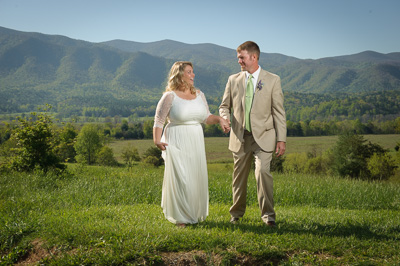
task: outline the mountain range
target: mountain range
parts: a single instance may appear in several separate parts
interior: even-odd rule
[[[196,77],[194,85],[206,93],[207,97],[214,98],[216,103],[222,94],[229,75],[240,71],[235,50],[212,44],[187,44],[171,40],[165,40],[149,43],[143,43],[121,40],[115,40],[99,43],[93,43],[69,38],[64,36],[18,31],[0,27],[0,114],[35,110],[36,106],[49,103],[58,108],[70,108],[72,113],[83,108],[94,110],[105,108],[114,108],[123,115],[136,108],[152,108],[162,94],[169,69],[175,60],[193,61]],[[365,51],[357,54],[311,60],[300,59],[275,53],[261,53],[260,64],[262,68],[281,76],[283,92],[327,94],[338,93],[354,93],[392,91],[400,91],[400,52],[383,54],[372,51]]]

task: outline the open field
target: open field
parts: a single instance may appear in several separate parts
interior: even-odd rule
[[[393,180],[381,182],[371,182],[340,178],[336,176],[274,173],[274,196],[277,215],[277,228],[268,228],[261,222],[256,193],[256,186],[253,173],[249,176],[248,195],[248,207],[244,217],[238,225],[230,225],[231,186],[232,164],[231,153],[227,150],[228,138],[205,138],[208,163],[210,204],[207,221],[184,228],[178,228],[165,219],[160,206],[164,167],[157,168],[138,162],[131,168],[121,167],[82,166],[68,163],[68,172],[60,176],[40,172],[30,173],[0,172],[0,265],[223,265],[398,265],[400,257],[400,182]],[[299,137],[287,139],[288,153],[313,151],[322,152],[334,145],[338,137]],[[153,146],[152,140],[136,140],[132,141],[117,141],[110,143],[116,155],[120,155],[124,146],[134,145],[142,155],[146,149]],[[391,149],[400,141],[400,135],[369,135],[365,139]]]
[[[310,152],[315,151],[319,153],[325,151],[325,150],[334,146],[337,140],[337,136],[319,136],[317,137],[288,137],[287,142],[287,154],[291,153]],[[222,162],[233,162],[231,153],[228,149],[229,138],[225,137],[213,137],[209,138],[205,138],[205,142],[207,155],[207,159],[209,163]],[[154,145],[152,140],[146,139],[148,140],[135,140],[113,141],[110,145],[113,149],[117,159],[121,161],[121,157],[120,157],[122,148],[128,145],[132,145],[136,147],[141,155],[145,150]],[[376,143],[387,149],[393,150],[397,143],[400,142],[400,135],[364,135],[365,139],[374,143]]]
[[[1,173],[0,181],[0,265],[39,263],[43,265],[172,265],[262,265],[396,265],[400,260],[400,184],[385,182],[371,182],[343,179],[332,176],[319,176],[274,174],[277,228],[266,228],[262,222],[257,204],[254,176],[249,176],[248,207],[245,217],[238,225],[229,224],[229,209],[231,202],[231,164],[212,163],[208,165],[210,201],[209,218],[197,225],[179,228],[165,220],[160,206],[163,170],[139,163],[130,169],[122,167],[80,167],[76,165],[68,165],[70,174],[59,176],[39,173]]]

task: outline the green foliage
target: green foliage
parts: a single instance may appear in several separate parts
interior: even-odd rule
[[[9,139],[10,139],[11,135],[11,129],[8,127],[11,126],[7,124],[6,127],[0,127],[0,145],[5,142]]]
[[[220,126],[218,125],[220,124],[214,124],[210,125],[205,125],[204,128],[204,136],[207,137],[219,137],[226,136],[226,134],[222,131]]]
[[[318,175],[331,174],[333,173],[332,166],[332,158],[331,151],[327,150],[321,155],[314,154],[310,153],[291,153],[287,155],[283,164],[283,172],[288,173],[297,173]]]
[[[380,145],[369,142],[367,144],[363,136],[355,134],[351,132],[346,132],[340,136],[333,150],[334,165],[333,166],[336,171],[339,175],[344,177],[348,176],[354,178],[373,179],[370,171],[368,167],[368,161],[375,153],[378,156],[383,156],[386,152]],[[377,157],[374,160],[375,163],[378,159]],[[371,162],[371,167],[375,164]]]
[[[77,137],[77,140],[74,146],[77,154],[76,158],[77,162],[90,165],[95,163],[97,159],[97,154],[103,146],[103,141],[97,125],[89,124],[85,124],[80,131]]]
[[[398,167],[395,161],[390,155],[386,153],[382,154],[374,153],[367,161],[367,167],[370,173],[370,179],[375,180],[385,180],[389,179],[393,174],[394,176],[395,171]]]
[[[330,149],[326,151],[321,155],[317,155],[314,157],[310,157],[306,164],[305,169],[305,173],[323,175],[323,174],[327,174],[331,175],[333,173],[332,164],[333,159],[332,156],[331,150]]]
[[[285,103],[287,119],[295,122],[316,120],[321,121],[341,120],[345,119],[352,120],[361,119],[366,122],[369,120],[376,120],[379,116],[383,116],[393,114],[398,114],[400,111],[400,97],[398,91],[393,90],[389,91],[381,91],[354,93],[330,93],[320,94],[292,92],[285,93]]]
[[[156,147],[149,147],[144,153],[142,157],[144,162],[151,164],[158,167],[164,164],[164,161],[162,157],[161,158],[162,153],[161,150]]]
[[[125,120],[123,120],[122,125],[121,123],[120,127],[116,127],[112,128],[111,132],[111,136],[116,138],[117,139],[143,139],[144,135],[143,128],[143,124],[139,122],[134,123],[130,124]]]
[[[279,172],[279,173],[283,172],[283,164],[285,160],[285,156],[283,156],[277,157],[275,153],[276,152],[273,152],[273,156],[271,161],[270,168],[271,172]]]
[[[287,155],[286,156],[284,163],[283,161],[283,166],[284,172],[289,173],[304,173],[307,162],[309,158],[307,154],[308,153],[302,152],[304,153],[291,153]]]
[[[12,150],[16,155],[10,158],[10,167],[18,171],[31,171],[35,169],[39,169],[46,172],[50,169],[61,170],[65,169],[65,165],[61,163],[60,159],[57,155],[57,145],[59,141],[57,138],[51,117],[43,112],[41,113],[31,113],[31,115],[28,119],[22,118],[18,118],[19,126],[15,128],[12,134],[12,138],[16,146]],[[49,110],[52,106],[48,106],[45,111]]]
[[[150,155],[146,157],[143,160],[144,163],[149,164],[154,166],[158,166],[160,165],[159,158],[155,157],[157,156]]]
[[[114,155],[113,151],[110,147],[106,146],[103,146],[99,151],[96,157],[96,161],[99,165],[110,166],[114,166],[118,165],[118,163],[115,158]]]
[[[60,143],[58,149],[58,153],[61,159],[67,162],[75,162],[76,152],[74,146],[78,133],[74,127],[71,123],[68,123],[60,130],[59,135]]]
[[[140,161],[140,159],[141,159],[137,148],[132,145],[127,145],[129,146],[125,146],[122,150],[122,157],[124,161],[127,165],[128,167],[132,167],[133,163],[136,162]]]
[[[146,120],[143,124],[143,132],[144,138],[149,139],[151,139],[153,136],[153,128],[154,120]]]

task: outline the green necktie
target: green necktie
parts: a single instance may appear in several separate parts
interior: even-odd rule
[[[245,129],[251,132],[250,115],[250,114],[252,103],[254,92],[252,80],[252,75],[250,74],[248,78],[246,90],[245,107]]]

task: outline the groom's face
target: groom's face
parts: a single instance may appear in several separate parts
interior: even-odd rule
[[[243,50],[237,53],[238,62],[241,67],[242,72],[243,71],[247,71],[251,73],[253,73],[254,65],[256,64],[257,60],[256,61],[256,56],[252,54],[249,54],[247,50]]]

